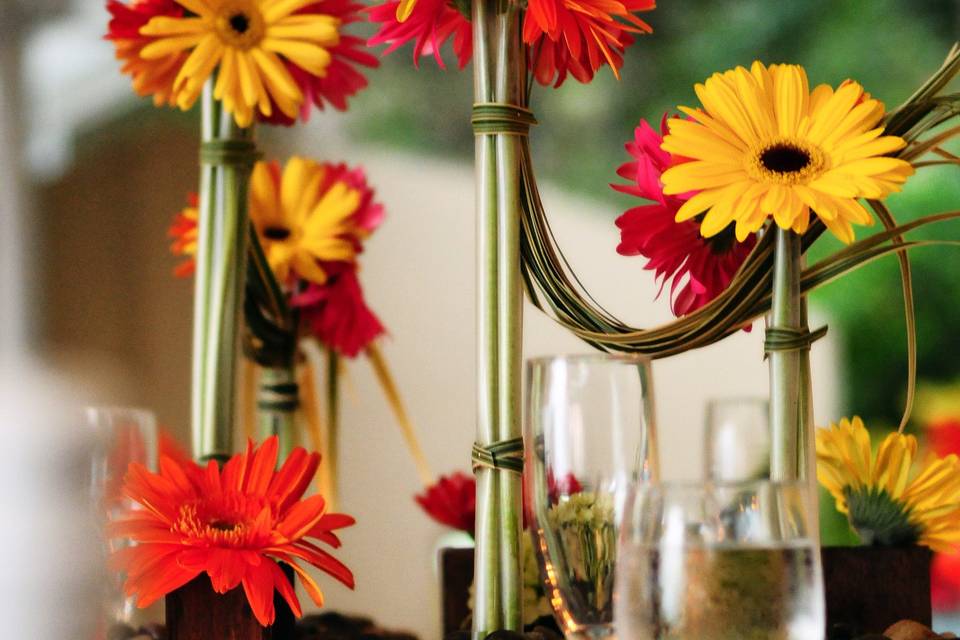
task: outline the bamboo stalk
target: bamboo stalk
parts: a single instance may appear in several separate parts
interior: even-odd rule
[[[194,455],[201,460],[227,457],[232,449],[232,432],[235,420],[237,355],[246,266],[247,232],[247,188],[250,171],[249,165],[208,156],[202,159],[200,189],[198,241],[196,263],[191,417]],[[252,130],[238,127],[233,118],[213,96],[212,78],[204,88],[202,103],[202,141],[207,144],[252,142]]]
[[[498,134],[496,138],[497,170],[497,295],[497,331],[498,441],[507,441],[521,436],[522,284],[520,273],[521,155],[519,136]],[[514,473],[500,473],[499,484],[500,537],[499,544],[502,629],[522,630],[522,612],[521,511],[521,477]],[[523,95],[525,62],[521,53],[518,12],[514,2],[507,2],[497,15],[497,100],[507,104],[523,104]]]
[[[477,273],[478,336],[477,351],[477,396],[478,406],[476,441],[483,446],[496,442],[499,432],[499,386],[497,382],[499,367],[498,334],[498,242],[497,211],[498,191],[495,135],[477,135],[475,145],[477,243],[478,268]],[[500,565],[499,473],[481,465],[476,470],[475,568],[474,573],[475,597],[472,626],[474,640],[480,640],[503,626],[499,575]],[[475,0],[472,4],[472,19],[474,34],[474,80],[475,102],[482,103],[495,101],[493,72],[495,67],[493,39],[497,0]]]
[[[769,353],[771,453],[771,479],[778,481],[791,481],[799,478],[799,439],[801,435],[799,420],[802,414],[808,414],[803,397],[809,395],[806,391],[801,391],[803,360],[808,361],[808,351],[800,349],[787,351],[774,350]],[[800,286],[801,266],[801,237],[791,230],[774,225],[775,241],[771,308],[769,329],[798,330],[802,328],[803,312]]]

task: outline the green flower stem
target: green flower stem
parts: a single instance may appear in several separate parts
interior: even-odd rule
[[[799,390],[800,394],[799,441],[799,456],[798,461],[800,477],[806,481],[809,488],[808,498],[810,502],[808,510],[808,524],[811,538],[819,545],[820,537],[819,490],[816,472],[816,449],[811,364],[808,350],[801,353]],[[802,297],[800,324],[805,330],[808,326],[808,310],[807,299]],[[805,260],[801,259],[801,268],[805,267]]]
[[[496,132],[476,135],[478,255],[478,405],[477,440],[482,446],[520,436],[520,391],[522,312],[522,295],[519,261],[520,251],[521,142],[519,136]],[[479,638],[499,629],[519,630],[522,625],[521,525],[520,478],[514,473],[477,468],[477,497],[475,590],[476,597],[473,615],[473,636]],[[517,6],[505,0],[478,0],[473,3],[475,102],[523,104],[524,73]]]
[[[286,366],[265,367],[261,370],[257,403],[257,412],[260,440],[275,435],[279,437],[280,453],[279,460],[284,461],[298,444],[298,435],[296,421],[296,413],[298,399],[294,367],[292,363]]]
[[[790,481],[807,477],[812,483],[810,465],[812,454],[812,400],[809,355],[809,349],[775,350],[769,352],[771,452],[771,479],[778,481]],[[800,279],[803,269],[801,235],[774,225],[775,241],[772,297],[769,330],[808,331],[806,305],[801,293]]]
[[[239,163],[225,156],[220,159],[205,157],[201,165],[199,216],[199,232],[196,260],[192,396],[192,428],[194,453],[199,460],[228,457],[232,450],[232,435],[235,418],[237,357],[244,282],[246,271],[247,225],[247,188],[252,163]],[[238,128],[233,118],[213,96],[212,78],[204,88],[202,103],[202,141],[207,144],[252,142],[252,130]]]

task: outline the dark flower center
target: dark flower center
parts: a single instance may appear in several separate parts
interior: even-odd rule
[[[233,531],[239,526],[235,523],[223,520],[215,520],[209,524],[209,527],[216,530],[228,532]]]
[[[264,231],[264,236],[268,239],[278,241],[286,240],[290,235],[290,230],[283,227],[267,227]]]
[[[898,546],[909,546],[917,543],[923,532],[918,525],[910,522],[910,511],[908,507],[890,496],[885,490],[874,487],[855,489],[849,486],[844,488],[844,493],[848,506],[850,522],[865,545]]]
[[[250,26],[250,18],[246,15],[242,13],[236,13],[229,18],[229,23],[232,29],[239,34],[242,35],[246,33]]]
[[[792,173],[800,171],[807,167],[811,162],[811,157],[805,150],[788,144],[781,143],[770,147],[764,150],[760,156],[760,162],[768,170],[779,173]]]
[[[709,248],[714,255],[723,255],[729,253],[737,243],[735,229],[735,225],[729,225],[713,237],[705,239]]]

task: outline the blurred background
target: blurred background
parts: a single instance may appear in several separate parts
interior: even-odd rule
[[[2,0],[0,22],[0,352],[6,362],[25,349],[75,402],[142,406],[154,410],[165,430],[187,443],[192,281],[174,278],[166,230],[197,182],[197,114],[158,109],[134,96],[102,37],[108,17],[97,0],[30,2]],[[644,18],[656,29],[629,50],[619,83],[605,68],[589,87],[569,81],[558,91],[537,88],[531,102],[541,124],[531,137],[544,198],[561,244],[586,285],[609,309],[641,327],[670,320],[668,303],[640,259],[617,256],[616,216],[635,203],[608,188],[627,155],[622,149],[641,117],[654,122],[678,104],[694,103],[692,85],[713,72],[755,60],[802,63],[814,84],[854,78],[891,107],[903,101],[938,65],[960,31],[960,5],[954,0],[784,1],[668,2]],[[349,113],[315,113],[308,125],[291,130],[262,128],[258,135],[267,156],[281,159],[292,153],[365,166],[389,217],[361,259],[367,299],[390,330],[384,348],[436,472],[467,470],[474,426],[474,243],[470,69],[442,71],[428,58],[415,70],[405,47],[368,74],[371,86],[352,101]],[[356,593],[326,585],[330,608],[370,614],[386,625],[411,629],[426,638],[438,637],[439,599],[434,559],[443,531],[421,513],[411,497],[422,489],[367,362],[351,362],[340,457],[341,506],[360,522],[346,537],[342,556],[358,575]],[[813,349],[817,424],[857,413],[878,431],[897,425],[905,392],[907,354],[897,261],[887,258],[813,294],[815,322],[830,324],[830,336]],[[704,404],[709,398],[766,394],[760,330],[701,351],[656,363],[655,373],[664,473],[675,478],[699,478]],[[960,297],[960,250],[933,247],[913,254],[918,331],[920,397],[911,429],[919,435],[960,433],[960,335],[956,302]],[[927,168],[889,203],[899,222],[957,206],[960,190],[956,175]],[[527,306],[525,354],[530,356],[587,349]],[[937,599],[943,612],[960,606],[960,570],[943,569]],[[916,233],[916,237],[958,236],[960,224],[944,224]],[[846,540],[845,525],[827,517],[825,541]],[[48,396],[24,395],[16,402],[26,416]],[[812,260],[838,248],[826,237],[812,250]],[[10,418],[2,426],[11,433],[27,422]],[[43,422],[56,434],[57,420]]]

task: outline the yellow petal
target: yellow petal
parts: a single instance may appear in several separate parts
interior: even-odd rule
[[[410,17],[416,5],[417,0],[400,0],[396,13],[396,18],[398,22],[403,23]]]
[[[795,136],[798,132],[801,119],[806,114],[809,92],[806,75],[802,68],[795,65],[784,65],[774,77],[776,114],[778,131],[781,136]]]

